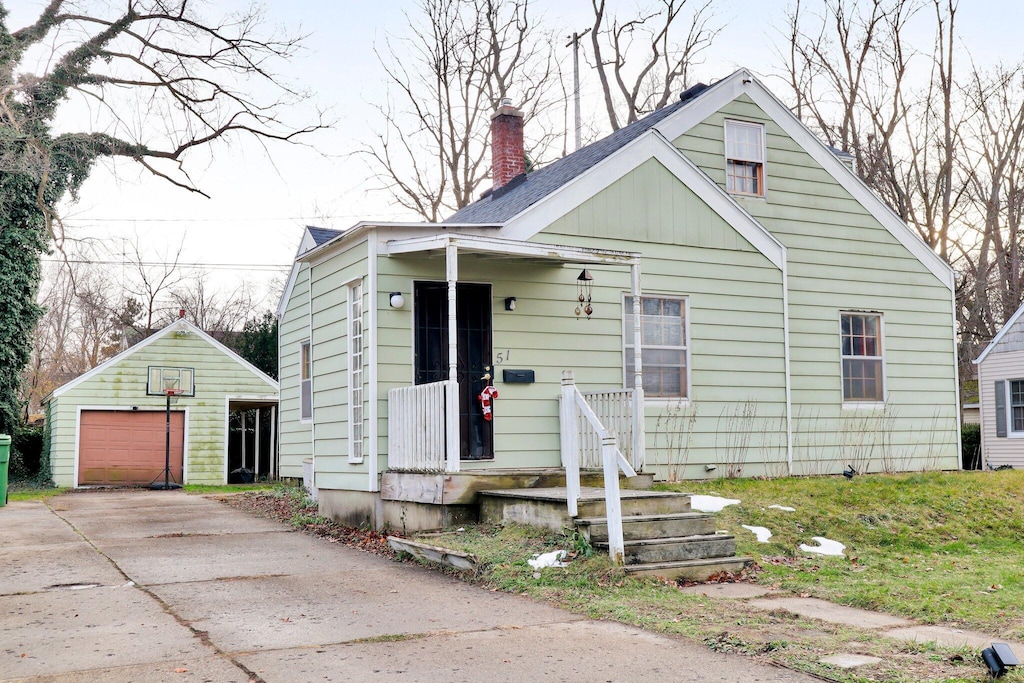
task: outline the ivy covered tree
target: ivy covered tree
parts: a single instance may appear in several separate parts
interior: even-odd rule
[[[61,249],[65,235],[59,212],[63,201],[73,199],[99,158],[127,158],[184,191],[204,193],[189,177],[185,161],[195,152],[231,136],[248,135],[267,140],[289,141],[322,127],[322,122],[297,126],[285,119],[290,107],[306,96],[283,82],[272,70],[276,61],[290,58],[298,48],[300,37],[268,31],[259,7],[220,19],[203,16],[204,6],[185,0],[129,0],[118,4],[94,0],[50,0],[32,24],[12,30],[6,5],[0,0],[0,432],[10,432],[17,418],[19,377],[29,358],[32,332],[41,311],[35,301],[40,279],[40,257],[52,246]],[[59,115],[62,133],[54,130]]]

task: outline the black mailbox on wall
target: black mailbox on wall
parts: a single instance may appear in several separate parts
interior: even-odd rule
[[[503,369],[503,383],[534,383],[535,379],[535,374],[533,369]]]

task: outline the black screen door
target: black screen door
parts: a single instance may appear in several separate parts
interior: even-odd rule
[[[493,423],[484,419],[478,396],[487,383],[483,376],[493,373],[492,364],[491,287],[486,284],[458,283],[457,288],[457,317],[458,323],[457,346],[457,376],[460,390],[461,460],[493,459]],[[421,384],[445,380],[448,376],[448,316],[447,283],[417,282],[414,286],[415,330],[415,384]]]

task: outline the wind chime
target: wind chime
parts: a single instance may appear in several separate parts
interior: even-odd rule
[[[593,277],[588,269],[584,269],[577,278],[578,304],[575,309],[575,314],[577,318],[584,313],[589,321],[593,313],[592,300]]]

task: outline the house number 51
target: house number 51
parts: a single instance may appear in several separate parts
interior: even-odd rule
[[[506,350],[497,353],[496,364],[503,364],[505,361],[510,360],[510,350]]]

